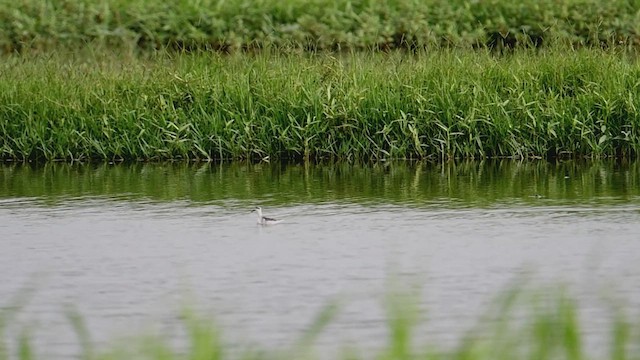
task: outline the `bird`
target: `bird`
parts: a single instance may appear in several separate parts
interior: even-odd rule
[[[273,218],[267,217],[262,215],[262,208],[258,206],[250,212],[256,212],[258,216],[258,222],[256,222],[260,225],[273,225],[281,222],[284,220],[278,220]]]

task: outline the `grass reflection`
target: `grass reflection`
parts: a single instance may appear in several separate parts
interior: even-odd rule
[[[361,164],[340,163],[336,164],[237,163],[193,163],[83,164],[49,163],[43,165],[21,164],[0,165],[0,198],[38,198],[49,202],[77,197],[100,197],[135,200],[143,198],[158,201],[188,200],[194,203],[209,203],[221,201],[264,202],[273,205],[332,202],[404,204],[414,206],[434,204],[456,207],[493,206],[513,203],[559,205],[571,204],[626,203],[637,200],[640,195],[640,171],[638,162],[612,161],[522,162],[504,160],[494,161],[434,164],[421,162],[404,162]]]

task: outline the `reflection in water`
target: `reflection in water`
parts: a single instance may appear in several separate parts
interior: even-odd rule
[[[277,205],[330,202],[383,203],[417,206],[439,204],[445,207],[488,206],[498,203],[522,202],[526,204],[538,204],[540,198],[563,204],[573,204],[624,202],[640,195],[640,164],[614,161],[600,162],[519,162],[506,160],[502,161],[435,164],[403,162],[360,165],[348,164],[324,165],[250,164],[239,163],[223,164],[203,163],[199,164],[179,163],[115,165],[105,163],[80,165],[50,163],[42,166],[16,164],[0,166],[0,199],[23,198],[38,198],[46,203],[76,197],[95,196],[116,199],[147,199],[155,201],[187,200],[196,203],[214,203],[222,201],[259,202]]]
[[[343,311],[322,340],[325,349],[349,342],[376,347],[386,338],[384,312],[380,306],[389,273],[422,286],[429,327],[424,336],[446,344],[455,341],[506,283],[530,267],[543,279],[569,282],[588,315],[586,332],[597,335],[606,316],[597,306],[601,287],[622,284],[615,294],[639,306],[640,266],[637,261],[640,250],[640,191],[638,163],[613,162],[559,163],[499,161],[439,165],[407,162],[364,165],[200,164],[67,165],[0,165],[0,299],[8,299],[36,274],[44,275],[33,298],[10,330],[19,333],[24,325],[32,329],[47,358],[65,359],[77,353],[77,342],[63,314],[64,304],[74,304],[86,318],[95,340],[101,343],[122,333],[146,332],[145,324],[156,324],[162,332],[176,333],[176,314],[185,297],[213,312],[234,343],[243,343],[242,335],[269,348],[292,344],[316,313],[332,298],[344,299]],[[255,215],[249,212],[258,202],[272,215],[287,220],[271,228],[255,225]]]

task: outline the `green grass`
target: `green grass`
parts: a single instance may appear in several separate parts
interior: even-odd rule
[[[586,360],[604,359],[617,360],[636,359],[640,357],[638,322],[627,317],[624,308],[609,300],[611,315],[606,329],[599,328],[595,332],[599,346],[587,345],[586,330],[578,301],[563,286],[546,286],[531,291],[519,286],[507,290],[497,296],[489,307],[455,344],[445,347],[421,336],[417,325],[426,318],[417,305],[420,293],[413,290],[389,293],[383,305],[387,310],[388,337],[371,349],[361,349],[355,344],[334,344],[334,348],[345,349],[333,358],[349,360],[364,359],[395,360],[499,360],[526,359],[545,360],[549,359]],[[117,343],[98,349],[90,341],[90,329],[84,325],[80,316],[74,313],[69,316],[71,326],[77,333],[81,347],[80,359],[87,360],[136,359],[159,360],[187,359],[191,360],[254,359],[327,359],[326,355],[314,342],[340,314],[340,305],[331,301],[307,327],[291,347],[266,351],[256,347],[232,348],[222,340],[222,330],[212,322],[192,311],[184,311],[180,317],[186,340],[179,349],[169,345],[172,339],[159,335],[143,335],[120,339]],[[38,341],[25,330],[20,332],[14,336],[4,334],[0,339],[0,359],[38,359],[34,345]],[[1,318],[20,310],[11,309],[0,312]],[[0,321],[0,331],[6,327],[6,323]],[[13,351],[7,351],[7,345],[12,345]],[[46,356],[46,349],[37,353]]]
[[[636,0],[526,0],[517,2],[496,0],[478,1],[454,0],[297,0],[289,1],[267,0],[183,0],[166,2],[161,0],[22,0],[18,1],[0,0],[0,50],[6,52],[55,49],[61,47],[76,48],[86,44],[147,50],[161,48],[186,49],[210,49],[224,51],[264,49],[268,47],[287,48],[293,47],[306,50],[331,49],[415,49],[449,47],[480,47],[545,46],[549,43],[558,42],[575,46],[622,46],[636,47],[640,42],[639,16],[640,2]]]
[[[409,55],[405,53],[365,53],[309,55],[292,52],[224,56],[213,53],[133,55],[83,52],[72,54],[23,55],[6,58],[0,66],[0,158],[19,160],[63,160],[270,159],[312,159],[373,160],[403,158],[444,160],[456,158],[576,156],[635,156],[640,148],[640,116],[636,107],[640,98],[640,64],[635,58],[614,51],[560,49],[522,50],[499,58],[485,51],[447,50]]]

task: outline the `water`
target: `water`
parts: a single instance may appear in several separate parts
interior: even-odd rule
[[[508,284],[531,273],[536,282],[567,283],[578,298],[586,315],[586,333],[595,339],[605,332],[606,312],[601,305],[610,298],[624,299],[632,309],[640,306],[640,263],[640,164],[621,162],[559,163],[507,161],[437,165],[405,163],[367,165],[177,164],[113,165],[0,165],[0,306],[6,306],[26,288],[35,288],[10,324],[10,334],[28,330],[36,340],[37,351],[49,358],[71,358],[79,353],[78,341],[65,314],[75,310],[85,318],[93,340],[102,348],[120,338],[149,333],[180,334],[179,313],[186,306],[194,307],[215,319],[225,333],[225,340],[234,346],[253,344],[268,349],[287,347],[297,340],[318,312],[332,300],[340,301],[342,311],[318,341],[321,347],[337,349],[342,344],[356,343],[364,347],[379,347],[386,339],[384,300],[394,283],[417,288],[426,324],[418,335],[442,345],[454,344]],[[267,216],[282,217],[286,222],[272,227],[258,226],[251,208],[261,204]]]

